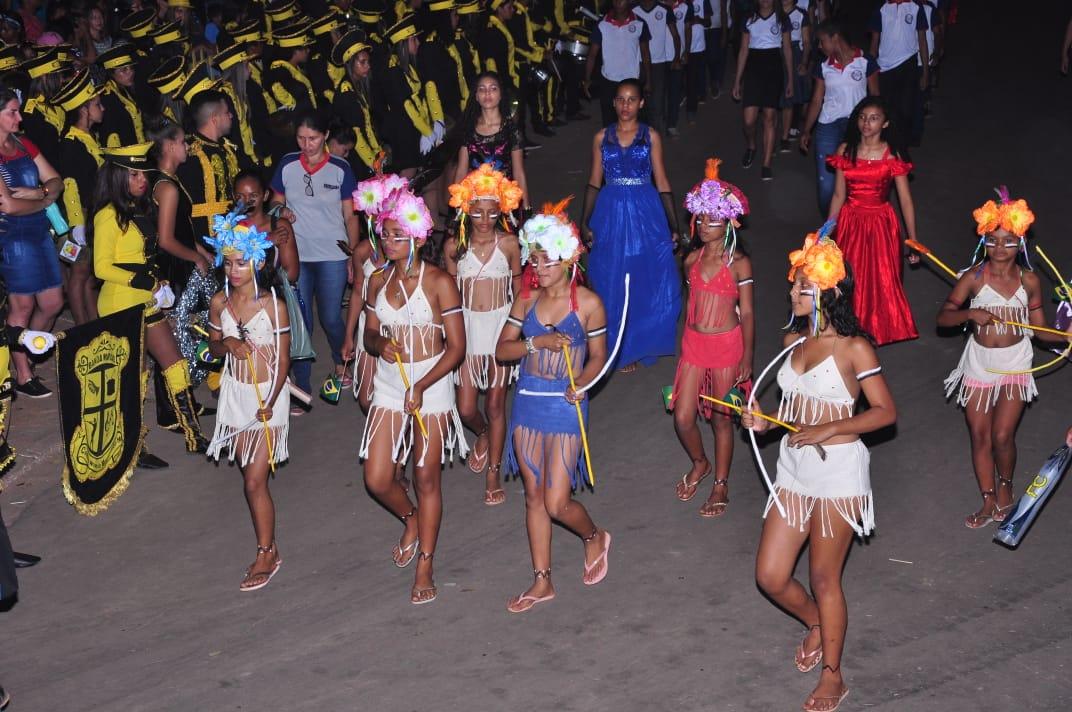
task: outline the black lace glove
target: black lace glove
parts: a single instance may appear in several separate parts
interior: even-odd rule
[[[591,248],[593,242],[590,229],[588,225],[600,188],[589,184],[586,187],[582,209],[581,233],[581,238],[587,248]]]
[[[666,216],[668,222],[668,226],[672,234],[672,241],[677,241],[681,236],[676,208],[674,202],[673,193],[669,192],[661,192],[660,196]]]

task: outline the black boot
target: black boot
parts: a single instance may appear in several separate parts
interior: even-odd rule
[[[167,385],[160,368],[155,368],[153,378],[154,392],[155,396],[157,420],[159,426],[173,432],[180,432],[180,426],[178,418],[168,393]]]
[[[6,472],[16,463],[16,450],[7,442],[6,433],[7,420],[12,400],[12,382],[8,379],[0,387],[0,475]]]
[[[140,469],[145,469],[150,470],[161,469],[169,467],[169,463],[156,456],[151,453],[143,446],[143,447],[137,459],[136,467]]]
[[[192,389],[188,388],[171,396],[172,403],[178,416],[179,423],[186,441],[186,448],[188,452],[205,453],[208,448],[209,442],[202,432],[196,413]]]

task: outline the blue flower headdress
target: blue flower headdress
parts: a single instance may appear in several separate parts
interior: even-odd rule
[[[267,258],[267,250],[273,247],[267,233],[246,222],[246,216],[234,210],[224,215],[213,215],[213,227],[214,237],[208,236],[203,237],[204,242],[213,248],[215,255],[215,267],[221,267],[225,254],[237,254],[244,260],[250,263],[253,276],[254,295],[258,293],[256,281],[256,271],[259,264],[263,265]],[[228,287],[228,281],[225,279],[225,291]]]

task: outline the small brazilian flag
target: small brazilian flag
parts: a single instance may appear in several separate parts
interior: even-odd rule
[[[198,360],[205,364],[215,364],[219,363],[221,359],[213,356],[209,349],[209,345],[207,340],[201,340],[198,344],[195,352]]]
[[[320,390],[319,396],[328,403],[337,404],[339,400],[341,392],[341,380],[337,375],[332,375],[325,380]]]
[[[745,404],[745,394],[735,385],[726,395],[723,400],[739,408],[743,408]]]

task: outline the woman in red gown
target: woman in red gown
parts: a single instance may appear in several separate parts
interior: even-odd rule
[[[877,345],[918,338],[918,333],[902,285],[902,241],[900,225],[889,199],[891,183],[896,187],[908,238],[916,239],[915,214],[908,179],[912,164],[903,159],[905,155],[888,140],[890,120],[885,104],[880,97],[868,97],[858,104],[849,120],[845,141],[827,161],[836,171],[836,185],[828,217],[837,221],[836,240],[847,262],[851,264],[856,277],[854,309],[864,329],[872,335]]]

